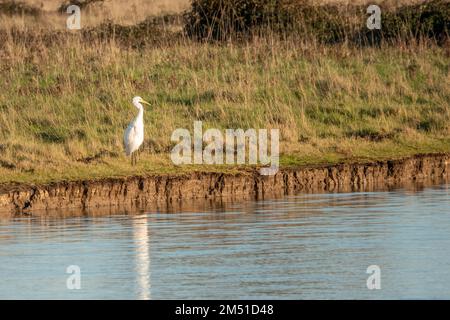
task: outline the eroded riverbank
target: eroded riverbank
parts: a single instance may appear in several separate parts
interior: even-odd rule
[[[45,211],[57,212],[58,209],[82,209],[89,210],[97,208],[105,212],[115,208],[141,209],[160,206],[177,206],[180,202],[192,200],[243,199],[261,199],[303,192],[325,192],[368,191],[385,188],[391,188],[403,183],[426,180],[431,182],[449,178],[450,154],[427,154],[403,159],[361,163],[346,163],[334,165],[323,165],[288,168],[283,168],[275,176],[262,176],[255,170],[236,173],[208,173],[196,172],[179,175],[153,175],[137,177],[112,178],[103,180],[63,182],[41,185],[0,185],[0,215],[7,215],[21,213],[33,213]]]

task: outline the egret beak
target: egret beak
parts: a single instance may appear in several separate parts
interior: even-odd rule
[[[148,105],[150,106],[152,105],[148,102],[142,99],[140,102]]]

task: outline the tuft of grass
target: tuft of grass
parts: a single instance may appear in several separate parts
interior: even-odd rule
[[[41,10],[38,8],[28,4],[24,2],[9,0],[2,0],[2,2],[0,2],[0,14],[11,16],[16,15],[22,15],[37,16],[41,15]]]

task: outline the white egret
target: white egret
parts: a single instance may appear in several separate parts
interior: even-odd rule
[[[133,105],[139,110],[137,115],[135,119],[131,121],[124,133],[124,143],[126,154],[127,156],[131,156],[131,162],[134,166],[137,162],[135,151],[137,151],[142,144],[144,139],[144,126],[143,115],[144,109],[142,103],[149,105],[151,104],[147,102],[137,95],[132,101]]]

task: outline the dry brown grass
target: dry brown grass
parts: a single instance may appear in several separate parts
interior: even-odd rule
[[[133,25],[138,23],[150,16],[156,16],[166,14],[180,13],[189,8],[189,0],[127,0],[126,2],[114,0],[104,0],[106,1],[94,3],[82,11],[82,23],[83,27],[90,27],[98,25],[108,20],[119,24],[128,25]],[[26,23],[21,17],[7,17],[3,16],[0,23],[2,28],[14,26],[26,27],[26,24],[33,23],[27,27],[34,28],[39,28],[43,26],[48,29],[65,29],[67,16],[57,12],[61,5],[67,3],[67,1],[55,0],[46,1],[38,0],[22,0],[21,2],[43,10],[43,16],[35,20],[31,19]]]

